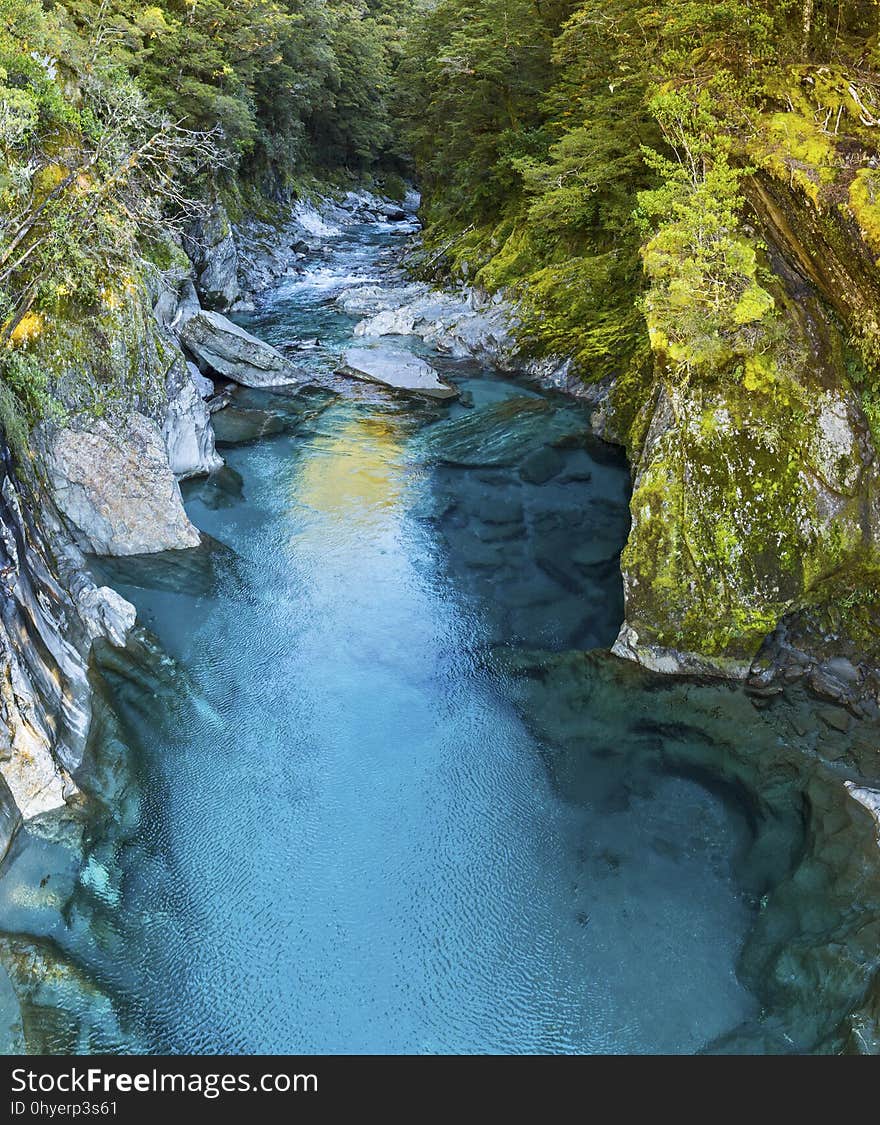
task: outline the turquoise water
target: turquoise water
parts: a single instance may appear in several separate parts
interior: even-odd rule
[[[241,438],[244,423],[271,436],[222,448],[228,469],[184,488],[188,512],[217,544],[190,554],[103,564],[173,665],[153,653],[150,678],[107,654],[98,682],[105,702],[85,780],[98,801],[84,821],[21,834],[0,889],[6,935],[24,935],[76,970],[30,1011],[44,1048],[208,1052],[499,1052],[696,1051],[759,1015],[759,1002],[737,975],[738,960],[767,889],[790,872],[803,846],[801,812],[775,808],[769,846],[757,803],[724,774],[727,689],[711,689],[718,730],[654,721],[656,686],[607,658],[580,697],[546,679],[569,652],[610,646],[623,614],[618,558],[627,530],[628,470],[618,454],[592,440],[580,405],[460,361],[433,357],[465,394],[451,407],[389,398],[374,388],[336,384],[326,374],[355,322],[332,305],[333,293],[361,277],[395,282],[386,260],[401,236],[386,229],[353,226],[340,233],[319,271],[287,279],[255,320],[258,330],[279,342],[308,335],[321,341],[305,358],[327,386],[299,394],[242,391],[219,434]],[[737,734],[751,738],[737,701],[730,712]],[[746,704],[756,731],[764,720]]]
[[[151,950],[169,987],[158,1012],[167,1042],[183,1050],[537,1051],[695,1048],[746,1013],[750,1003],[731,970],[749,915],[727,862],[745,830],[737,813],[692,783],[662,779],[627,807],[606,811],[567,803],[555,790],[541,753],[506,697],[503,681],[482,665],[497,610],[454,581],[436,534],[412,515],[429,485],[407,442],[412,424],[397,412],[341,404],[328,409],[311,439],[285,438],[230,454],[229,463],[243,475],[246,503],[217,512],[194,499],[189,510],[200,526],[234,546],[239,559],[213,601],[125,588],[168,650],[195,676],[199,699],[171,738],[149,740],[142,785],[151,792],[150,828],[176,894],[170,917],[153,924],[147,904],[135,902],[160,949]],[[591,887],[592,850],[626,854],[630,868]],[[682,830],[694,845],[669,856],[652,845],[661,835],[673,850]],[[646,1011],[646,965],[658,976]]]

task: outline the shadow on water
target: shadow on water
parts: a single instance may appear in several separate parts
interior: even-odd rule
[[[695,841],[683,814],[669,831],[642,840],[631,817],[625,847],[609,854],[607,822],[596,846],[599,868],[611,859],[616,878],[627,872],[623,851],[639,866],[655,853],[679,860],[696,846],[714,864],[725,863],[754,916],[735,962],[738,976],[761,1002],[755,1014],[705,1045],[710,1050],[775,1052],[875,1050],[880,892],[876,824],[845,790],[843,781],[876,783],[880,731],[794,689],[770,704],[728,684],[657,676],[602,654],[564,651],[609,647],[622,616],[619,555],[629,523],[616,456],[596,458],[595,446],[576,424],[577,410],[560,423],[550,457],[534,438],[520,449],[506,422],[521,402],[513,397],[499,410],[497,402],[428,431],[427,444],[437,461],[429,518],[446,543],[446,563],[457,589],[474,591],[494,642],[490,663],[539,743],[554,787],[565,802],[616,816],[645,817],[645,797],[656,799],[675,778],[715,796],[741,828],[717,850],[710,837]],[[505,419],[495,432],[493,413]],[[680,865],[672,881],[688,875]],[[532,465],[543,466],[535,481]]]
[[[583,408],[563,398],[437,355],[435,362],[463,393],[451,408],[389,400],[374,389],[329,387],[298,395],[243,390],[218,428],[227,467],[183,488],[190,515],[207,535],[199,550],[95,562],[100,575],[137,604],[140,626],[124,652],[101,645],[94,654],[95,717],[78,800],[20,832],[0,880],[2,1007],[8,1044],[36,1051],[825,1051],[875,1048],[880,901],[875,824],[843,784],[875,776],[878,733],[795,690],[767,702],[727,684],[659,677],[607,655],[623,614],[619,557],[628,529],[628,470],[621,456],[591,437]],[[317,289],[296,281],[261,318],[269,337],[311,328],[344,340],[354,324],[327,306],[332,262]],[[338,251],[340,276],[355,276],[375,258],[368,231]]]

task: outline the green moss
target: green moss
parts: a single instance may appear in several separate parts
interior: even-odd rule
[[[635,353],[630,364],[614,381],[610,395],[607,433],[624,444],[632,461],[637,461],[643,447],[651,419],[654,393],[653,357],[646,337],[643,347]]]
[[[138,281],[107,292],[105,300],[88,308],[77,306],[44,315],[40,334],[17,350],[32,372],[40,372],[41,388],[40,408],[34,415],[45,416],[47,412],[82,413],[103,417],[139,410],[151,414],[158,410],[164,398],[164,379],[170,360],[166,355],[167,345],[154,321],[148,295],[142,283]]]
[[[875,253],[880,253],[880,176],[874,168],[861,168],[856,174],[849,188],[849,206],[868,244]]]
[[[163,239],[154,241],[144,247],[144,257],[147,262],[161,272],[179,271],[183,275],[188,274],[191,268],[191,264],[183,249],[174,242],[172,238],[168,237]]]
[[[29,434],[34,425],[46,419],[63,420],[64,411],[53,393],[46,368],[22,347],[7,349],[0,362],[0,422],[12,452],[19,464],[25,464],[29,458]]]
[[[797,618],[797,627],[810,646],[819,652],[845,652],[857,661],[877,661],[880,657],[880,559],[865,550],[845,571],[830,576],[814,588]]]
[[[862,552],[861,495],[839,501],[833,517],[821,510],[811,479],[834,472],[819,445],[818,411],[824,406],[796,384],[756,393],[743,385],[726,384],[713,388],[689,388],[688,392],[670,391],[670,428],[647,456],[632,496],[632,531],[622,559],[628,588],[628,617],[644,640],[708,655],[752,659],[764,638],[792,608],[808,601],[814,588]],[[840,498],[847,496],[847,466],[836,465],[837,476],[829,484]]]
[[[815,121],[797,111],[773,113],[763,118],[760,130],[749,146],[749,154],[754,161],[779,179],[798,188],[818,207],[822,203],[824,190],[836,180],[837,154],[833,139],[819,128]]]
[[[774,308],[773,296],[755,282],[751,282],[744,290],[733,310],[732,317],[735,324],[742,325],[758,322],[769,312]]]
[[[831,604],[837,605],[840,617],[840,633],[858,645],[863,645],[866,652],[876,652],[880,644],[880,567],[874,566],[864,569],[858,576],[858,584],[850,588]]]
[[[490,292],[519,283],[535,269],[534,253],[526,231],[522,228],[517,226],[512,219],[501,224],[492,234],[489,244],[494,250],[491,257],[476,275],[475,281]]]
[[[861,391],[861,402],[864,414],[869,425],[876,450],[880,450],[880,390],[864,388]]]
[[[29,456],[29,438],[30,428],[22,403],[6,383],[0,380],[0,426],[14,458],[18,464],[24,464]]]
[[[771,354],[759,353],[746,357],[743,367],[743,385],[747,390],[761,393],[768,394],[778,387],[780,376],[779,368]]]

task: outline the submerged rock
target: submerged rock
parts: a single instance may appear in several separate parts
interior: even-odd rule
[[[435,398],[452,398],[458,394],[457,390],[440,379],[436,371],[426,362],[408,352],[396,349],[379,347],[373,348],[348,349],[344,355],[340,373],[386,386],[392,389],[419,393]]]
[[[247,386],[262,387],[292,384],[301,381],[298,372],[276,348],[252,335],[219,313],[203,311],[188,321],[181,334],[181,341],[201,364],[229,379]]]
[[[231,548],[207,535],[203,535],[200,546],[186,550],[171,550],[147,555],[97,559],[94,563],[103,576],[111,582],[143,589],[161,590],[198,596],[209,594],[214,590],[221,576],[233,566],[237,557]]]
[[[270,411],[243,409],[232,405],[217,414],[214,422],[217,442],[223,445],[234,445],[243,444],[281,433],[285,428],[283,419]]]
[[[880,883],[876,861],[878,799],[874,726],[836,734],[828,744],[809,704],[797,692],[779,698],[769,709],[756,711],[748,694],[738,689],[723,690],[705,680],[672,680],[599,653],[529,651],[495,648],[491,659],[509,680],[518,709],[540,740],[553,748],[547,759],[553,782],[567,800],[602,801],[602,774],[591,765],[603,753],[620,755],[620,768],[605,775],[610,785],[625,777],[629,786],[641,775],[652,787],[663,773],[695,780],[743,810],[750,828],[744,846],[731,860],[736,880],[758,906],[737,965],[737,975],[761,1001],[758,1013],[706,1047],[713,1052],[826,1053],[875,1045],[878,987],[877,936],[880,931]],[[842,749],[854,781],[846,780],[836,759]],[[861,1045],[849,1042],[854,1031],[867,1033]]]
[[[522,462],[519,468],[519,475],[525,482],[535,484],[543,484],[559,475],[563,468],[565,463],[559,452],[551,447],[545,446],[531,454]]]
[[[58,506],[73,528],[80,547],[97,554],[125,555],[196,546],[200,541],[199,533],[185,514],[178,485],[169,463],[162,435],[157,425],[139,412],[126,414],[118,431],[99,419],[76,427],[56,428],[44,436],[44,461]]]
[[[207,477],[196,481],[187,482],[183,489],[186,501],[197,500],[211,510],[215,510],[232,507],[241,501],[244,495],[243,476],[225,464],[221,469]]]
[[[549,446],[585,442],[589,439],[589,423],[585,414],[577,410],[559,410],[542,398],[518,397],[473,410],[459,417],[441,422],[426,432],[425,439],[430,454],[445,463],[467,467],[509,466],[523,464],[529,475],[529,465],[537,473],[537,465],[529,460]],[[547,472],[551,467],[548,462],[542,472]]]

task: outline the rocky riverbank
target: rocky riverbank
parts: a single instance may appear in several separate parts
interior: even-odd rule
[[[4,447],[0,509],[3,599],[0,645],[2,696],[0,762],[0,856],[5,853],[20,822],[76,798],[72,775],[80,765],[90,723],[89,653],[96,637],[122,647],[135,623],[135,609],[109,587],[95,585],[83,554],[119,556],[193,548],[202,540],[182,507],[179,480],[215,473],[224,463],[217,449],[212,414],[229,403],[229,386],[299,385],[304,377],[284,355],[228,320],[224,313],[251,310],[260,293],[298,263],[319,255],[331,215],[344,222],[369,213],[399,221],[413,213],[372,195],[351,193],[338,204],[326,204],[323,215],[306,203],[294,205],[277,225],[248,218],[233,226],[219,204],[186,232],[172,268],[151,282],[137,281],[122,293],[107,293],[103,308],[92,322],[45,322],[31,343],[32,354],[47,368],[63,408],[32,435],[32,461],[26,468]]]
[[[724,677],[745,681],[756,699],[779,693],[787,683],[803,679],[818,698],[839,701],[859,717],[880,717],[880,666],[853,623],[851,596],[831,614],[819,598],[812,609],[803,584],[832,582],[827,561],[863,539],[866,558],[879,531],[877,456],[855,393],[819,375],[808,409],[798,413],[799,439],[789,481],[776,462],[783,434],[754,414],[754,395],[749,392],[736,401],[730,388],[721,388],[715,401],[696,387],[671,391],[640,406],[642,434],[636,444],[627,387],[614,379],[591,383],[574,372],[570,360],[558,357],[532,358],[518,345],[515,305],[501,293],[492,295],[465,285],[446,291],[421,283],[355,286],[338,299],[343,310],[362,317],[353,332],[367,344],[411,335],[452,356],[467,356],[502,371],[517,371],[589,403],[596,436],[628,448],[634,474],[633,528],[622,560],[627,614],[613,653],[665,674]],[[714,534],[727,536],[739,569],[729,575],[698,567],[686,587],[655,573],[663,561],[679,558],[692,534],[709,539]],[[656,622],[677,612],[697,614],[704,600],[712,601],[725,642],[713,647],[709,617],[694,625],[694,637],[703,639],[689,647],[682,618],[679,645],[669,642],[670,630],[657,634]],[[685,471],[689,503],[676,507],[674,479],[663,467],[678,448],[694,469]],[[748,645],[733,642],[741,617],[757,615]],[[794,583],[782,573],[801,552],[802,576]],[[810,306],[818,331],[830,332],[817,307]],[[711,466],[716,453],[724,459],[721,478]],[[865,604],[871,604],[871,574],[866,572]],[[786,507],[798,497],[794,513]]]
[[[303,342],[281,350],[226,317],[250,313],[267,287],[320,262],[326,247],[345,224],[357,221],[387,222],[415,233],[414,196],[404,208],[366,193],[351,193],[343,199],[316,207],[301,202],[275,227],[252,219],[234,227],[218,205],[182,239],[186,256],[151,289],[135,287],[117,307],[111,301],[99,325],[110,344],[101,351],[96,340],[63,325],[46,339],[57,385],[63,389],[77,363],[76,393],[69,394],[70,422],[45,424],[36,436],[37,458],[30,503],[15,510],[36,510],[35,495],[49,516],[32,528],[43,573],[51,581],[57,598],[87,609],[48,622],[22,603],[7,626],[7,725],[12,732],[38,729],[39,752],[19,753],[25,735],[12,733],[5,770],[12,795],[4,797],[5,823],[62,802],[72,790],[69,778],[89,723],[86,669],[90,639],[100,634],[122,644],[135,614],[112,590],[97,591],[83,567],[81,552],[118,555],[191,548],[201,540],[182,507],[178,481],[221,468],[211,416],[228,403],[234,386],[299,388],[311,378],[298,361]],[[345,288],[331,298],[344,313],[358,319],[353,331],[360,348],[339,359],[338,370],[374,380],[394,362],[395,339],[416,337],[444,355],[470,358],[501,371],[518,372],[593,404],[593,431],[610,441],[626,442],[619,430],[620,389],[612,383],[590,384],[575,375],[566,359],[530,359],[517,344],[515,308],[501,295],[490,296],[465,284],[446,291],[412,279],[398,262],[388,262],[381,277]],[[757,656],[712,657],[641,637],[641,604],[655,590],[640,577],[637,549],[648,507],[634,503],[634,532],[622,563],[628,610],[613,652],[663,673],[741,678],[758,703],[781,692],[785,684],[801,678],[818,698],[841,703],[859,717],[877,717],[880,682],[876,669],[844,638],[827,637],[821,650],[796,622],[782,619]],[[814,480],[821,511],[840,512],[835,496],[870,494],[867,449],[845,404],[817,399]],[[48,651],[72,650],[72,665],[34,676],[30,688],[13,689],[33,656],[29,642],[17,640],[39,626],[55,638]],[[647,465],[654,462],[670,428],[658,403],[635,468],[636,495],[645,496]],[[388,384],[441,395],[452,393],[430,368],[409,357],[411,376],[401,368]],[[113,400],[99,400],[109,364],[117,374]],[[22,487],[7,458],[7,489],[16,496]],[[9,588],[22,592],[35,578],[13,580]],[[27,627],[15,627],[15,614],[29,616]],[[665,409],[678,417],[684,407],[670,402]],[[88,410],[89,388],[101,410]],[[12,523],[6,539],[25,534]],[[80,733],[61,735],[63,721]],[[42,717],[27,722],[21,717],[36,710]],[[52,687],[43,699],[40,684],[51,681]],[[117,378],[124,363],[131,375]]]

